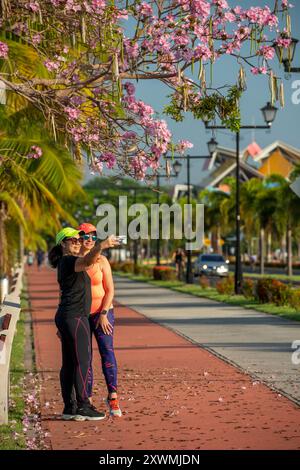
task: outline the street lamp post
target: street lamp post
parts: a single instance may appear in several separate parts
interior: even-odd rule
[[[190,207],[191,200],[190,191],[190,159],[204,159],[211,158],[213,154],[217,147],[218,143],[213,138],[207,143],[209,151],[209,155],[191,155],[187,154],[186,156],[181,156],[183,155],[173,157],[169,156],[165,157],[167,159],[171,159],[175,158],[177,159],[183,159],[187,161],[187,197],[188,207]],[[193,283],[192,274],[191,251],[192,250],[187,250],[187,258],[186,279],[186,283],[190,284]]]
[[[294,58],[297,45],[299,41],[298,39],[292,38],[286,38],[291,40],[289,47],[285,48],[277,43],[273,44],[276,54],[280,63],[283,63],[285,72],[288,73],[300,73],[300,67],[291,67],[291,63],[292,63]]]
[[[160,178],[164,178],[177,177],[179,173],[181,166],[180,162],[176,161],[175,163],[174,161],[173,169],[175,174],[165,175],[157,174],[156,177],[156,181],[157,201],[158,208],[159,210],[160,198],[160,194],[159,190],[160,186]],[[158,221],[158,236],[156,242],[156,265],[160,267],[160,244],[159,223],[159,219]]]
[[[138,187],[134,186],[126,186],[125,188],[121,188],[124,190],[132,192],[131,193],[134,197],[134,204],[136,204],[137,200],[137,190],[145,190],[149,188]],[[134,271],[136,272],[138,261],[138,248],[137,239],[135,239],[134,242],[133,253],[134,267]],[[117,178],[116,183],[119,186],[122,182],[122,180]]]
[[[235,294],[241,294],[242,290],[242,267],[241,260],[240,237],[240,132],[238,131],[234,134],[236,134],[236,233],[235,264]],[[243,129],[270,129],[272,124],[275,119],[277,111],[277,107],[273,106],[268,101],[267,105],[261,108],[266,125],[244,125],[240,126],[240,130]],[[206,129],[210,129],[214,130],[219,129],[226,129],[226,126],[219,126],[209,125],[208,121],[204,121]]]

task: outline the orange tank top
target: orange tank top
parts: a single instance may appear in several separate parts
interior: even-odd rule
[[[89,276],[91,281],[91,295],[92,299],[91,308],[91,314],[101,311],[103,296],[104,298],[105,292],[103,286],[103,274],[101,269],[99,263],[95,263],[91,268],[86,271]]]

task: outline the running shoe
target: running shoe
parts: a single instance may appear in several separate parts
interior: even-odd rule
[[[106,415],[105,413],[101,412],[100,412],[92,405],[84,405],[83,407],[77,408],[76,415],[74,419],[74,420],[79,421],[85,421],[85,420],[89,421],[100,420],[105,419]]]
[[[69,406],[65,406],[63,411],[62,414],[62,420],[71,420],[75,418],[76,414],[76,406],[72,405],[67,405]]]
[[[118,399],[117,398],[111,399],[107,398],[107,404],[109,408],[110,414],[110,416],[119,417],[123,416],[122,415],[122,412],[120,408]]]

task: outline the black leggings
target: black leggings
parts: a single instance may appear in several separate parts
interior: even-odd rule
[[[61,336],[62,354],[62,367],[60,373],[61,392],[65,406],[71,406],[74,400],[74,395],[71,394],[74,386],[76,395],[77,406],[81,406],[86,403],[89,403],[87,386],[89,369],[91,357],[91,336],[89,322],[87,317],[81,316],[70,318],[66,318],[60,315],[56,315],[55,322]]]

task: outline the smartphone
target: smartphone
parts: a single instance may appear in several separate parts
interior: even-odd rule
[[[123,245],[127,244],[127,236],[125,235],[118,235],[120,236],[116,236],[117,241],[121,244]]]

